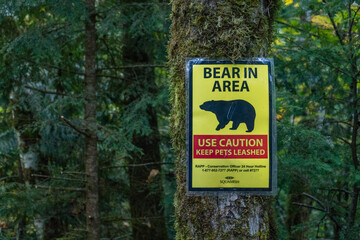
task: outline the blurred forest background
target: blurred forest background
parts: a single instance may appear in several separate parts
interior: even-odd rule
[[[97,135],[97,150],[93,155],[98,162],[99,222],[94,224],[101,229],[101,239],[175,239],[173,196],[176,188],[174,158],[169,134],[170,90],[166,50],[169,38],[171,3],[160,0],[99,0],[92,11],[87,2],[66,0],[8,0],[0,2],[0,239],[86,239],[88,205],[91,199],[86,190],[89,183],[89,167],[87,147],[95,128]],[[281,8],[276,17],[274,29],[274,41],[270,55],[275,61],[277,97],[278,157],[278,194],[273,201],[280,239],[360,239],[359,193],[360,189],[359,151],[359,116],[360,42],[359,35],[360,5],[353,1],[343,0],[281,1]],[[91,96],[85,76],[90,66],[95,63],[97,69],[91,72],[96,78],[96,96]],[[96,116],[90,116],[84,107],[95,100]],[[97,48],[91,52],[91,42],[95,39]]]

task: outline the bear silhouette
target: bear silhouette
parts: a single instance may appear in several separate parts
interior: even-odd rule
[[[207,101],[200,105],[200,109],[211,112],[215,114],[219,123],[216,129],[218,131],[224,128],[231,120],[233,123],[231,130],[236,130],[240,123],[245,123],[247,127],[247,132],[252,132],[254,128],[254,124],[256,113],[254,107],[248,102],[243,100],[239,100],[225,101],[221,100],[217,101],[213,100],[211,101]]]

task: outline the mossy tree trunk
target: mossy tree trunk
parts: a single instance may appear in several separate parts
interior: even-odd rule
[[[172,85],[172,91],[171,102],[173,107],[171,117],[171,129],[173,144],[177,157],[176,163],[177,185],[177,190],[175,198],[177,239],[276,239],[270,197],[248,196],[239,196],[235,193],[226,197],[186,197],[186,147],[185,108],[186,104],[185,93],[185,57],[225,58],[232,60],[251,57],[266,57],[272,37],[272,30],[273,14],[277,6],[277,0],[246,0],[242,1],[190,0],[172,0],[172,15],[171,38],[168,51],[169,55],[170,74]]]

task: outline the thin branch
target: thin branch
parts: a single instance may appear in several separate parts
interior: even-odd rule
[[[317,60],[325,65],[326,65],[337,70],[338,71],[348,76],[349,77],[351,77],[349,73],[346,72],[340,68],[335,66],[331,64],[326,61],[323,60],[319,58],[316,58],[316,60]]]
[[[45,175],[35,174],[31,174],[31,176],[44,178],[48,178],[56,180],[72,181],[76,181],[85,182],[87,181],[79,179],[67,178],[62,178],[49,176]]]
[[[333,27],[335,31],[336,35],[338,38],[341,45],[344,46],[343,37],[340,32],[336,24],[330,11],[328,10],[327,9],[327,14],[329,17]],[[322,2],[326,4],[326,0],[322,0],[324,1]]]
[[[74,228],[73,231],[86,232],[88,231],[85,229],[78,228]]]
[[[69,23],[67,23],[61,26],[47,31],[43,31],[44,34],[49,34],[55,32],[56,32],[63,29],[68,27],[72,25]]]
[[[360,9],[360,7],[358,7],[354,14],[354,17],[352,17],[351,10],[351,4],[349,4],[349,15],[351,20],[348,22],[350,22],[349,25],[348,35],[351,36],[352,34],[352,28],[355,21],[356,16]]]
[[[111,54],[111,50],[109,46],[106,41],[106,35],[103,35],[105,36],[101,38],[101,40],[104,44],[111,58],[112,64],[116,65],[116,62],[114,57],[112,53]]]
[[[321,201],[315,197],[307,193],[304,192],[301,194],[315,201],[321,205],[324,209],[326,209],[325,204]]]
[[[84,172],[80,172],[70,171],[62,171],[61,174],[71,174],[69,175],[73,174],[84,175],[88,175]]]
[[[339,188],[320,188],[323,190],[334,191],[343,192],[349,194],[353,193],[351,191]]]
[[[325,219],[326,215],[325,213],[324,215],[319,222],[317,226],[317,230],[316,237],[320,236],[319,235],[320,226],[321,222]]]
[[[8,53],[16,57],[26,61],[27,62],[37,66],[42,66],[46,68],[56,69],[59,70],[70,73],[78,75],[85,76],[85,73],[75,71],[67,70],[69,69],[64,69],[55,65],[50,64],[46,63],[37,63],[37,62],[27,58],[22,57],[24,56],[19,56],[18,54],[12,53]]]
[[[336,120],[332,120],[334,121],[324,121],[324,123],[334,124],[332,123],[339,124],[344,124],[350,126],[352,126],[352,124],[348,122],[344,121]]]
[[[102,11],[98,11],[96,14],[96,16],[99,16],[101,14],[106,14],[111,11],[117,11],[124,8],[124,7],[135,6],[141,6],[139,7],[146,6],[155,6],[153,5],[162,6],[160,7],[164,6],[168,8],[171,8],[171,6],[169,3],[165,2],[166,3],[159,2],[157,3],[123,3],[120,5],[118,4],[113,6],[109,6],[109,8]]]
[[[88,137],[89,137],[89,135],[83,131],[78,128],[74,125],[67,119],[63,116],[61,116],[61,120],[62,118],[66,124],[80,134],[85,136]]]
[[[8,179],[14,178],[18,178],[20,176],[9,176],[1,178],[0,177],[0,182],[5,180]]]
[[[101,77],[115,79],[123,79],[119,76],[113,75],[100,74],[97,74],[96,77]]]
[[[55,187],[39,185],[35,185],[35,188],[38,189],[54,190],[63,191],[71,191],[80,192],[84,192],[87,190],[84,188],[73,188],[59,187]]]
[[[351,146],[351,143],[347,140],[341,137],[336,137],[345,143]]]
[[[340,68],[329,63],[328,60],[321,60],[322,56],[318,54],[318,55],[319,56],[314,59],[325,65],[335,69],[336,70],[340,72],[349,77],[351,77],[351,75],[345,71]],[[299,44],[294,42],[295,45],[302,50],[308,52],[310,52],[309,49],[306,49]],[[294,49],[289,49],[286,51],[294,51]]]
[[[292,25],[278,20],[275,20],[275,22],[289,27],[302,32],[307,33],[311,36],[318,37],[319,37],[319,35],[311,33],[310,32],[298,27]]]
[[[164,64],[140,64],[136,65],[131,65],[115,67],[111,67],[105,68],[97,69],[97,71],[112,70],[130,69],[133,68],[157,68],[155,67],[163,68],[167,68],[168,66]]]
[[[341,229],[342,227],[339,223],[334,217],[332,213],[327,211],[326,209],[322,209],[311,205],[300,203],[294,202],[291,204],[296,205],[309,208],[312,209],[321,211],[326,213],[329,218]]]
[[[113,221],[125,221],[140,220],[157,219],[161,219],[165,218],[166,219],[171,217],[163,216],[153,216],[151,217],[144,217],[128,218],[114,218],[116,217],[110,218],[102,218],[101,220],[106,222]]]
[[[102,169],[117,168],[134,167],[140,167],[154,165],[158,165],[175,164],[172,162],[149,162],[151,163],[135,164],[131,164],[121,165],[106,167],[100,168]]]
[[[51,94],[55,95],[64,96],[74,97],[76,96],[72,96],[67,94],[54,91],[40,89],[29,86],[25,86],[25,88],[36,91],[42,93],[47,94]]]
[[[342,225],[340,225],[340,223],[335,219],[334,214],[333,212],[328,212],[328,214],[327,214],[332,221],[336,224],[339,229],[342,229]]]
[[[340,33],[339,29],[337,28],[336,23],[335,23],[333,18],[330,12],[328,10],[328,15],[330,19],[336,34],[338,38],[341,45],[344,46],[343,39],[343,38]]]
[[[312,209],[317,210],[324,212],[327,212],[326,209],[324,209],[310,205],[296,202],[291,203],[294,205],[305,207]]]

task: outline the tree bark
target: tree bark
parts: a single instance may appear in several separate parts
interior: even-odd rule
[[[249,196],[240,196],[235,193],[226,197],[186,197],[186,151],[185,102],[185,57],[226,58],[232,60],[249,57],[265,57],[272,38],[272,30],[273,14],[277,6],[277,1],[246,0],[242,1],[190,0],[173,0],[172,14],[171,38],[168,50],[169,56],[170,74],[172,85],[171,103],[173,107],[171,115],[171,131],[176,157],[177,190],[175,198],[177,239],[276,239],[276,232],[273,217],[271,197]]]
[[[85,107],[85,114],[84,118],[85,122],[85,130],[86,134],[85,139],[85,170],[87,175],[86,190],[86,220],[87,236],[89,240],[95,240],[100,239],[100,225],[99,202],[98,170],[97,145],[96,107],[97,101],[96,95],[97,91],[96,72],[96,30],[95,26],[96,22],[95,0],[86,0],[87,17],[85,21]]]

